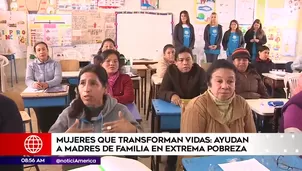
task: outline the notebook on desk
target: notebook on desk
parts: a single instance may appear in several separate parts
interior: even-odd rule
[[[44,91],[47,93],[53,93],[62,92],[66,92],[67,90],[67,85],[60,85],[62,86],[57,86],[49,88],[48,88]]]
[[[42,92],[47,93],[53,93],[62,92],[66,92],[67,90],[67,85],[59,85],[61,86],[57,86],[41,90],[29,87],[28,87],[22,92],[25,93],[44,93]]]

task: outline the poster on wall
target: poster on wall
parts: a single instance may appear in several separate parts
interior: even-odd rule
[[[104,39],[109,38],[115,40],[115,13],[93,12],[83,12],[78,11],[72,13],[72,43],[75,44],[90,44],[101,43]]]
[[[195,0],[195,7],[194,11],[196,12],[196,18],[198,23],[208,23],[210,20],[210,16],[212,12],[215,12],[215,4],[216,6],[215,0]]]
[[[283,29],[282,35],[283,39],[282,44],[281,46],[283,47],[282,50],[282,55],[285,56],[295,57],[296,53],[296,49],[297,35],[297,30],[295,29]]]
[[[267,38],[267,42],[266,44],[270,49],[270,56],[273,58],[277,58],[281,56],[282,54],[281,50],[282,42],[282,29],[278,27],[274,26],[266,27],[265,26],[264,30],[266,34]]]
[[[49,46],[66,46],[71,45],[72,35],[72,20],[71,15],[42,15],[30,14],[28,17],[28,26],[29,30],[28,31],[29,43],[32,47],[36,42],[42,41],[46,42]]]
[[[125,4],[125,0],[98,0],[97,5],[99,8],[106,8],[104,9],[109,8],[118,8],[124,5]]]
[[[97,0],[57,0],[57,10],[60,11],[71,11],[75,10],[80,11],[97,10]]]
[[[278,26],[283,27],[285,26],[284,23],[287,23],[288,18],[285,14],[284,16],[286,10],[283,8],[267,8],[266,10],[265,17],[265,21],[263,22],[265,26]]]
[[[218,16],[219,22],[220,23],[225,23],[229,24],[231,20],[235,19],[235,1],[237,0],[216,0],[216,11]]]
[[[141,9],[144,10],[154,10],[159,9],[159,0],[141,0]]]
[[[252,24],[254,20],[255,2],[255,0],[236,0],[236,15],[235,15],[237,20],[239,24]]]
[[[25,12],[19,11],[13,11],[15,12],[7,11],[0,11],[0,53],[4,54],[11,53],[15,53],[15,57],[18,58],[25,58],[26,56],[27,40],[27,20]]]

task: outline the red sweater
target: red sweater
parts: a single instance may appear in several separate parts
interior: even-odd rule
[[[113,87],[112,86],[113,95],[110,95],[115,98],[116,98],[118,102],[122,104],[126,104],[133,103],[134,99],[135,99],[133,87],[133,83],[129,75],[125,74],[120,74],[120,75],[117,79]]]

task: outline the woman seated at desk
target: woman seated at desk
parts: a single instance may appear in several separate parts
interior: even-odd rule
[[[240,96],[235,94],[236,72],[236,68],[231,63],[224,59],[220,59],[213,63],[207,71],[208,75],[207,79],[208,89],[205,93],[191,100],[185,107],[184,111],[181,116],[181,133],[256,133],[256,129],[251,110],[247,102]],[[184,157],[179,157],[178,166],[178,170],[182,170],[181,165],[181,159]]]
[[[192,53],[191,49],[183,46],[175,57],[176,62],[168,67],[161,84],[160,89],[158,94],[159,98],[172,103],[176,105],[181,105],[181,99],[191,99],[203,93],[207,89],[206,84],[206,74],[204,70],[197,64],[193,62]],[[175,170],[176,160],[177,162],[177,156],[168,156],[167,166],[165,169],[166,171]],[[178,132],[180,131],[175,131]]]
[[[61,65],[56,61],[52,60],[49,56],[49,52],[48,45],[44,42],[39,42],[34,45],[34,51],[36,54],[36,59],[32,62],[28,64],[26,71],[26,75],[25,82],[27,86],[36,89],[45,89],[57,86],[61,84],[62,80],[62,74]],[[62,111],[65,107],[42,107],[38,108],[33,108],[35,112],[38,121],[38,125],[42,133],[48,132],[50,127],[51,127],[58,117],[58,116]]]
[[[133,87],[133,83],[129,75],[120,73],[120,69],[122,68],[123,64],[118,51],[109,49],[94,57],[94,64],[101,66],[105,69],[108,75],[108,85],[107,89],[109,94],[114,98],[116,98],[119,103],[126,104],[133,103],[135,98]]]
[[[168,44],[164,46],[163,51],[163,57],[160,61],[159,59],[158,65],[156,71],[156,76],[160,78],[163,78],[164,74],[165,74],[168,67],[170,65],[175,63],[175,49],[173,45],[172,44]]]
[[[100,48],[97,54],[99,55],[104,51],[109,49],[116,50],[117,50],[116,47],[116,43],[110,38],[106,38],[108,39],[105,39],[102,43]],[[123,54],[120,54],[120,58],[122,62],[123,61],[122,65],[123,64],[124,66],[126,58],[125,57]]]
[[[193,62],[192,51],[188,48],[182,47],[179,51],[175,58],[176,62],[168,67],[166,72],[164,76],[160,87],[159,94],[158,93],[160,99],[173,103],[176,105],[180,105],[181,99],[191,99],[203,93],[207,89],[206,84],[206,72],[197,64]]]
[[[280,132],[291,133],[301,133],[302,131],[302,74],[301,74],[298,81],[298,84],[295,90],[294,91],[293,95],[289,100],[283,107],[281,112],[282,114],[282,118],[280,124],[280,129],[279,127]]]
[[[268,95],[266,87],[265,87],[260,75],[257,72],[253,65],[249,64],[249,62],[251,59],[250,53],[245,49],[243,48],[239,48],[234,51],[232,55],[233,61],[233,63],[237,69],[237,74],[236,89],[236,93],[246,99],[268,98]]]
[[[81,70],[79,76],[79,83],[78,88],[79,96],[74,100],[71,103],[60,115],[56,122],[51,128],[49,132],[54,133],[82,133],[86,132],[109,133],[133,133],[142,132],[142,128],[135,120],[132,115],[127,108],[127,107],[117,102],[118,101],[107,94],[108,77],[105,69],[99,66],[95,65],[88,65]],[[87,128],[79,129],[81,124],[80,120],[88,122],[90,125],[94,127],[94,130]],[[64,168],[67,167],[63,165],[63,171],[71,168]],[[78,165],[73,167],[79,167]]]

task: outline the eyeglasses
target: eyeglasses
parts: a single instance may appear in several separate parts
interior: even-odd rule
[[[279,156],[277,159],[277,164],[278,168],[282,169],[282,170],[297,171],[302,171],[302,168],[298,168],[296,167],[290,166],[287,164],[286,163],[284,160],[284,156]]]

